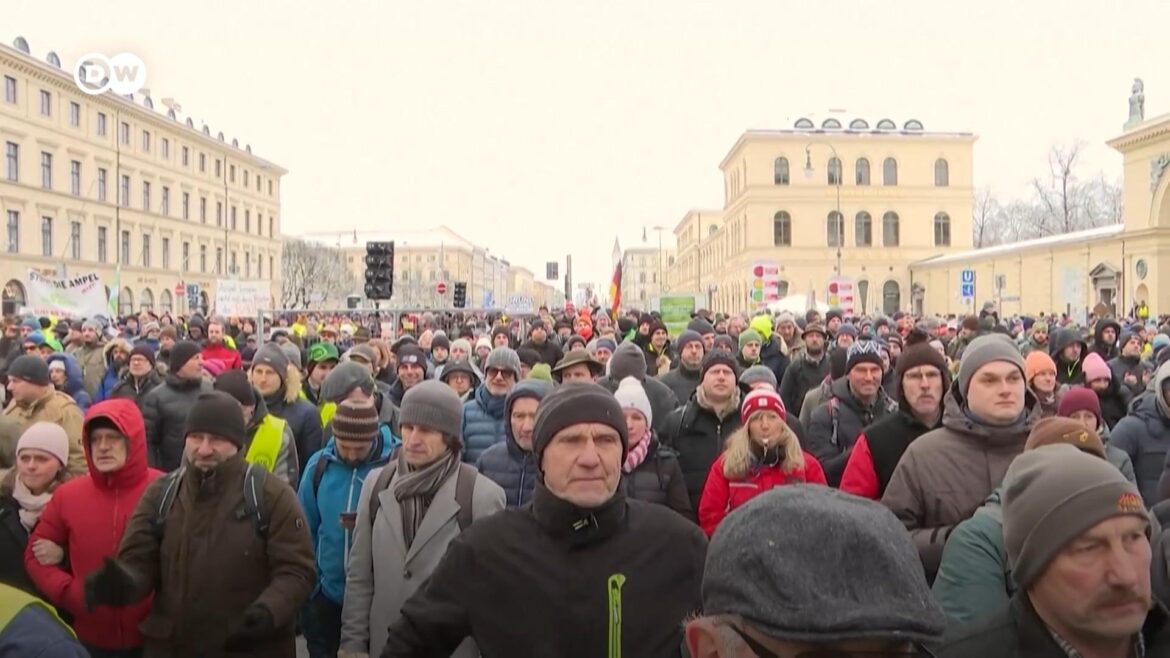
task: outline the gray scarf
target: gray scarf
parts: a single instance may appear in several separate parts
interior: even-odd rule
[[[401,508],[405,546],[409,549],[436,492],[456,470],[460,463],[459,453],[451,450],[447,455],[426,466],[416,470],[410,469],[404,458],[399,458],[393,493]]]

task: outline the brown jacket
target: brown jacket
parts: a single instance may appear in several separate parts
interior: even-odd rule
[[[28,406],[19,405],[16,400],[11,400],[4,411],[4,415],[21,423],[20,434],[33,424],[42,421],[59,425],[64,429],[69,440],[69,463],[65,466],[72,475],[81,475],[89,473],[81,443],[83,415],[76,403],[68,394],[48,388],[44,397]]]
[[[80,341],[70,348],[69,353],[73,355],[82,371],[84,387],[91,397],[96,397],[99,385],[107,369],[106,354],[106,343],[100,342],[90,345]],[[127,352],[131,349],[127,346]]]
[[[144,656],[181,658],[246,656],[282,658],[295,656],[295,621],[297,610],[310,594],[315,582],[314,553],[303,513],[291,488],[274,476],[265,478],[263,498],[270,526],[265,539],[258,536],[254,518],[237,515],[244,503],[243,485],[246,466],[241,453],[220,465],[212,476],[206,478],[194,467],[187,468],[166,520],[161,546],[150,528],[167,479],[156,480],[145,492],[134,511],[116,556],[134,577],[137,596],[155,591],[151,612],[139,627],[145,639]],[[276,629],[271,638],[247,652],[226,652],[221,648],[230,632],[242,621],[244,611],[253,604],[261,604],[272,614]]]
[[[1030,429],[1030,413],[1010,427],[996,427],[977,423],[964,412],[956,381],[946,395],[941,427],[924,434],[911,443],[901,458],[881,501],[902,520],[914,539],[928,578],[932,581],[938,569],[947,538],[957,524],[970,517],[1001,482],[1012,460],[1022,452]],[[1031,408],[1035,402],[1030,393],[1025,394],[1025,406]]]

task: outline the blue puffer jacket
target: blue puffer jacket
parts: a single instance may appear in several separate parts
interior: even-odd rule
[[[82,370],[74,357],[66,353],[54,353],[48,357],[47,362],[51,364],[59,361],[64,363],[66,378],[64,392],[71,396],[84,415],[93,402],[91,396],[85,391]]]
[[[474,465],[485,451],[492,446],[503,441],[505,437],[505,409],[507,398],[492,396],[487,388],[487,384],[483,384],[477,389],[473,398],[464,403],[462,422],[462,432],[464,447],[462,458],[464,462]]]
[[[339,606],[344,600],[348,556],[354,534],[340,525],[340,515],[344,512],[356,513],[363,482],[372,470],[386,465],[397,442],[386,425],[381,425],[379,435],[373,446],[369,457],[355,468],[337,458],[332,437],[325,447],[311,456],[303,473],[297,495],[307,520],[314,549],[318,582],[314,595],[319,591]],[[320,460],[326,463],[318,477]],[[314,488],[314,481],[319,478],[319,485]]]
[[[531,501],[534,485],[538,476],[536,463],[532,453],[524,450],[518,445],[512,431],[511,422],[505,421],[505,441],[491,446],[479,456],[476,466],[480,472],[504,489],[506,496],[506,508],[511,509],[520,507]],[[539,380],[523,380],[515,386],[506,399],[503,418],[510,420],[513,406],[516,400],[522,398],[533,398],[539,401],[552,391],[552,384]]]

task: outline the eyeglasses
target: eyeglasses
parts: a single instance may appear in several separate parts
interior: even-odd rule
[[[499,377],[505,379],[510,379],[514,377],[513,371],[502,369],[492,367],[485,370],[485,374],[488,379]]]
[[[882,652],[850,651],[827,648],[821,649],[815,649],[797,654],[796,658],[936,658],[935,654],[925,647],[916,645],[914,650],[907,652]],[[746,634],[741,628],[734,626],[729,626],[743,641],[750,648],[757,658],[781,658],[781,656],[764,646],[758,641]]]

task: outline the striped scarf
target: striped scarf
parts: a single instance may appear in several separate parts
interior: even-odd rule
[[[393,487],[393,493],[401,508],[405,546],[409,549],[417,531],[437,491],[456,470],[460,464],[459,453],[450,450],[445,456],[426,466],[416,470],[410,470],[405,459],[400,457],[398,461],[398,470]]]
[[[624,473],[632,473],[644,460],[647,454],[650,443],[649,437],[650,433],[648,429],[646,433],[640,441],[629,449],[623,468]]]

